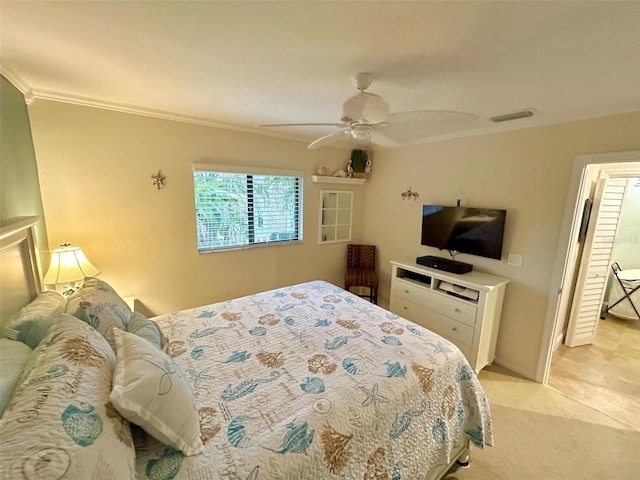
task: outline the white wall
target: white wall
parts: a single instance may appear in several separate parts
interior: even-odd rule
[[[366,185],[363,240],[378,245],[380,256],[381,297],[388,301],[391,268],[388,260],[395,259],[415,260],[417,256],[443,253],[420,244],[421,206],[428,203],[455,205],[456,199],[461,199],[462,205],[508,209],[502,261],[461,254],[456,259],[474,264],[475,268],[509,278],[497,347],[497,361],[530,378],[535,376],[558,240],[574,158],[579,154],[636,150],[640,147],[640,112],[565,124],[429,143],[374,153],[372,180]],[[508,252],[524,255],[523,267],[507,266]],[[409,187],[420,194],[418,201],[402,200],[400,194]]]
[[[64,241],[82,247],[90,260],[101,272],[100,277],[110,283],[122,296],[136,296],[142,305],[141,311],[150,315],[206,304],[312,279],[324,279],[342,286],[346,257],[346,244],[317,245],[320,184],[311,183],[310,176],[322,164],[334,169],[344,168],[350,152],[334,149],[307,150],[305,143],[55,102],[36,100],[29,108],[51,250]],[[304,242],[300,245],[264,247],[199,255],[197,251],[192,171],[193,161],[203,161],[300,170],[304,172]],[[361,232],[363,186],[354,186],[354,239],[358,239]],[[165,189],[157,191],[149,177],[160,169],[167,178]]]
[[[623,202],[617,231],[612,254],[612,261],[616,261],[624,269],[631,269],[640,268],[640,178],[634,177],[629,178],[625,195]]]

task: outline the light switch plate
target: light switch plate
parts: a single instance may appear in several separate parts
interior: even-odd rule
[[[508,253],[508,259],[507,264],[513,266],[521,267],[522,266],[523,256],[519,254]]]

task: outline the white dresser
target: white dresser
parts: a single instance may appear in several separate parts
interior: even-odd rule
[[[493,362],[504,294],[508,279],[481,272],[474,271],[459,275],[438,270],[411,263],[392,261],[392,272],[390,306],[391,311],[444,337],[456,345],[465,355],[473,369],[477,372]]]

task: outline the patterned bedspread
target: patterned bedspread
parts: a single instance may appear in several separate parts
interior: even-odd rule
[[[140,479],[260,480],[285,479],[419,479],[436,466],[449,464],[451,451],[468,437],[476,446],[492,445],[489,406],[480,385],[463,355],[451,343],[431,332],[328,283],[315,281],[154,318],[170,341],[169,352],[183,370],[192,386],[200,414],[204,453],[188,458],[148,437],[137,438],[137,471]]]

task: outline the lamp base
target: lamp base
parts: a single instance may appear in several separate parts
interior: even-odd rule
[[[74,293],[82,287],[82,282],[76,282],[72,283],[64,284],[62,288],[62,295],[67,299]]]

